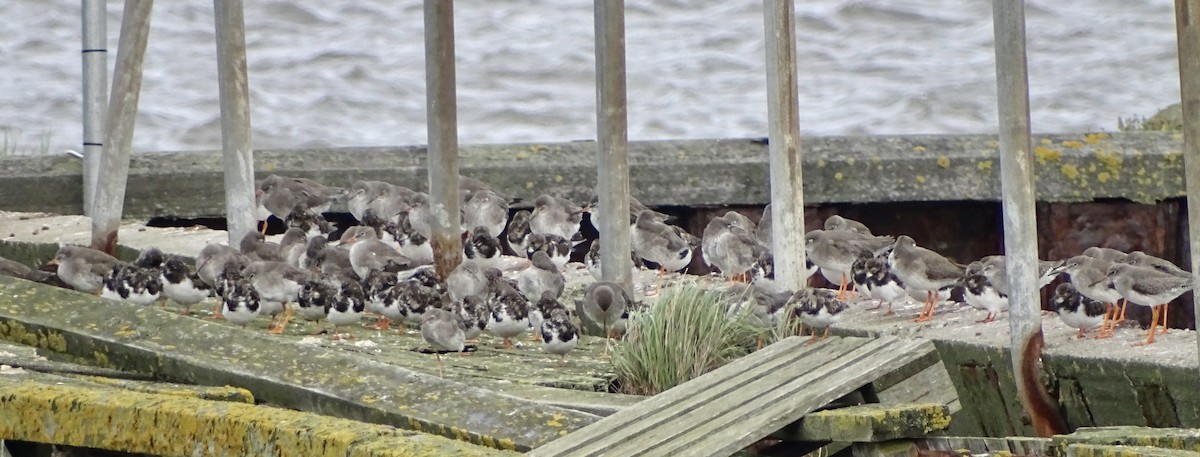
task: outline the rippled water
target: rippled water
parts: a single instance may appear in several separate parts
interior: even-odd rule
[[[995,132],[996,115],[990,2],[951,0],[872,1],[797,0],[801,131],[806,134],[960,133]],[[251,0],[245,4],[254,142],[259,148],[402,144],[426,141],[421,1],[376,0],[313,2]],[[460,138],[463,143],[576,140],[595,136],[592,2],[560,0],[497,1],[456,3]],[[766,120],[762,6],[758,1],[638,0],[626,2],[630,139],[764,136]],[[1148,115],[1179,99],[1173,5],[1169,0],[1034,1],[1027,5],[1032,114],[1035,132],[1114,130],[1118,116]],[[80,29],[78,0],[9,0],[0,23],[0,125],[20,150],[79,148],[80,138]],[[160,1],[155,5],[135,142],[137,150],[207,149],[220,147],[212,2]],[[122,1],[109,1],[109,47],[116,50]]]

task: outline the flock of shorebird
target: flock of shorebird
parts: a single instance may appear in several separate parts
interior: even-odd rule
[[[338,327],[358,323],[367,311],[379,316],[374,327],[385,331],[392,323],[416,325],[435,353],[463,351],[467,341],[486,331],[504,340],[504,346],[530,329],[546,352],[564,357],[579,341],[580,327],[561,300],[566,283],[562,271],[576,246],[585,241],[579,231],[586,211],[595,225],[597,198],[584,207],[562,197],[537,196],[531,210],[509,211],[514,199],[475,179],[460,177],[464,261],[443,279],[434,272],[429,195],[385,182],[359,181],[347,188],[329,187],[311,180],[273,175],[257,183],[258,219],[274,216],[289,225],[279,244],[266,241],[263,233],[249,232],[236,247],[213,243],[203,248],[193,266],[180,257],[148,249],[132,264],[82,246],[62,246],[54,259],[59,279],[78,290],[146,306],[167,298],[188,308],[214,295],[220,298],[214,315],[243,326],[263,315],[272,315],[271,333],[282,333],[295,313],[308,320],[326,320],[333,326],[332,339],[339,339]],[[909,236],[877,236],[861,223],[835,215],[825,221],[824,229],[806,233],[807,278],[818,271],[840,289],[806,288],[796,291],[783,290],[774,283],[769,204],[758,223],[733,210],[710,221],[699,239],[670,223],[670,216],[651,210],[630,198],[631,257],[636,268],[649,263],[663,272],[684,270],[699,247],[705,262],[733,282],[722,295],[731,315],[747,316],[752,324],[766,328],[796,318],[812,328],[829,330],[848,308],[848,293],[879,301],[879,308],[912,297],[925,302],[917,321],[931,320],[938,303],[963,302],[988,312],[986,323],[1008,307],[1005,258],[993,255],[963,266],[916,244]],[[1191,274],[1162,259],[1136,252],[1130,254],[1092,247],[1080,255],[1058,262],[1041,261],[1042,287],[1062,273],[1070,278],[1056,288],[1052,305],[1066,324],[1083,332],[1099,328],[1096,338],[1110,337],[1126,311],[1118,302],[1152,307],[1154,320],[1144,344],[1153,343],[1159,322],[1166,333],[1166,304],[1194,286]],[[583,261],[596,280],[585,291],[580,307],[587,319],[604,329],[606,340],[625,331],[630,313],[642,305],[628,290],[599,278],[599,243],[593,242]],[[321,215],[340,199],[361,224],[346,229],[336,244],[328,240],[335,227]]]

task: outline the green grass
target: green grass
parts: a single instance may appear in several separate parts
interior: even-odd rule
[[[645,310],[631,316],[628,331],[623,341],[614,352],[613,360],[622,392],[640,395],[653,395],[694,378],[747,354],[754,349],[758,337],[764,331],[750,326],[744,318],[730,318],[718,292],[694,285],[687,285],[664,289],[659,300]],[[768,341],[774,340],[768,334]]]

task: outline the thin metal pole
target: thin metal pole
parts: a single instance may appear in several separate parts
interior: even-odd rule
[[[619,284],[632,294],[633,290],[631,271],[632,265],[630,254],[628,135],[626,77],[624,0],[598,0],[594,4],[595,39],[597,90],[597,194],[604,202],[600,207],[601,225],[599,232],[602,278]]]
[[[236,245],[248,232],[256,231],[254,173],[245,36],[243,0],[214,0],[221,120],[227,230],[230,245]]]
[[[1183,114],[1183,148],[1185,160],[1185,177],[1188,225],[1188,232],[1190,241],[1190,263],[1194,281],[1200,281],[1200,0],[1175,0],[1181,95]],[[1194,316],[1200,316],[1200,294],[1193,293]]]
[[[800,275],[805,266],[803,196],[803,187],[798,112],[798,95],[794,14],[794,0],[764,0],[764,8],[769,135],[769,168],[771,185],[772,247],[776,280],[789,289],[798,290],[806,286]]]
[[[82,21],[83,129],[82,147],[84,170],[83,177],[84,199],[83,210],[85,215],[92,216],[94,212],[97,179],[104,145],[105,112],[108,104],[107,43],[106,0],[82,0]]]
[[[445,278],[461,262],[462,256],[460,206],[458,180],[459,164],[457,138],[456,93],[453,0],[424,0],[424,13],[427,103],[428,163],[430,206],[433,216],[431,222],[435,269],[440,277]]]
[[[97,178],[94,213],[92,217],[92,232],[91,247],[111,254],[115,253],[118,231],[122,215],[135,122],[142,79],[142,68],[149,30],[153,0],[126,0],[124,8],[107,118],[106,140]]]
[[[1039,437],[1067,432],[1066,425],[1041,381],[1041,352],[1044,344],[1038,290],[1037,243],[1034,184],[1032,168],[1032,145],[1030,128],[1023,0],[993,0],[997,84],[998,90],[1000,156],[1005,250],[1010,305],[1011,355],[1019,399]]]

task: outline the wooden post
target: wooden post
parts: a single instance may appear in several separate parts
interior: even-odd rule
[[[1038,280],[1035,192],[1032,167],[1032,143],[1030,129],[1023,0],[993,0],[997,84],[998,92],[1002,208],[1004,217],[1004,238],[1010,306],[1011,356],[1019,399],[1039,436],[1046,437],[1068,431],[1055,402],[1049,396],[1041,382],[1041,354],[1044,343],[1041,320]]]
[[[111,254],[115,253],[118,231],[122,215],[133,135],[142,79],[142,67],[148,36],[153,0],[126,0],[122,19],[119,43],[107,117],[108,121],[99,172],[97,178],[94,213],[92,217],[92,232],[91,247]]]
[[[431,241],[434,252],[435,268],[439,277],[444,278],[461,262],[463,253],[458,180],[459,163],[457,145],[456,92],[453,9],[453,0],[424,0],[424,11],[427,105],[428,157],[428,171],[432,234]]]
[[[797,290],[806,286],[800,275],[805,267],[803,197],[800,138],[798,124],[798,97],[794,16],[794,0],[764,0],[769,136],[769,165],[772,212],[772,249],[774,256],[776,279],[787,289]]]
[[[1200,281],[1200,0],[1175,0],[1181,95],[1183,115],[1183,144],[1188,225],[1188,233],[1190,241],[1190,267],[1194,280]],[[1200,294],[1193,292],[1193,306],[1196,316],[1200,316]]]
[[[104,145],[105,112],[108,104],[107,27],[106,0],[82,0],[82,49],[83,101],[82,148],[84,169],[83,174],[84,203],[83,210],[85,215],[94,216],[94,211],[97,179]]]
[[[628,138],[624,17],[624,0],[599,0],[594,3],[595,40],[597,91],[597,194],[603,202],[599,209],[602,223],[599,232],[602,278],[619,284],[633,294],[630,251]]]
[[[225,196],[228,242],[234,247],[248,233],[256,230],[254,172],[245,39],[244,12],[242,0],[214,0],[221,120]]]

